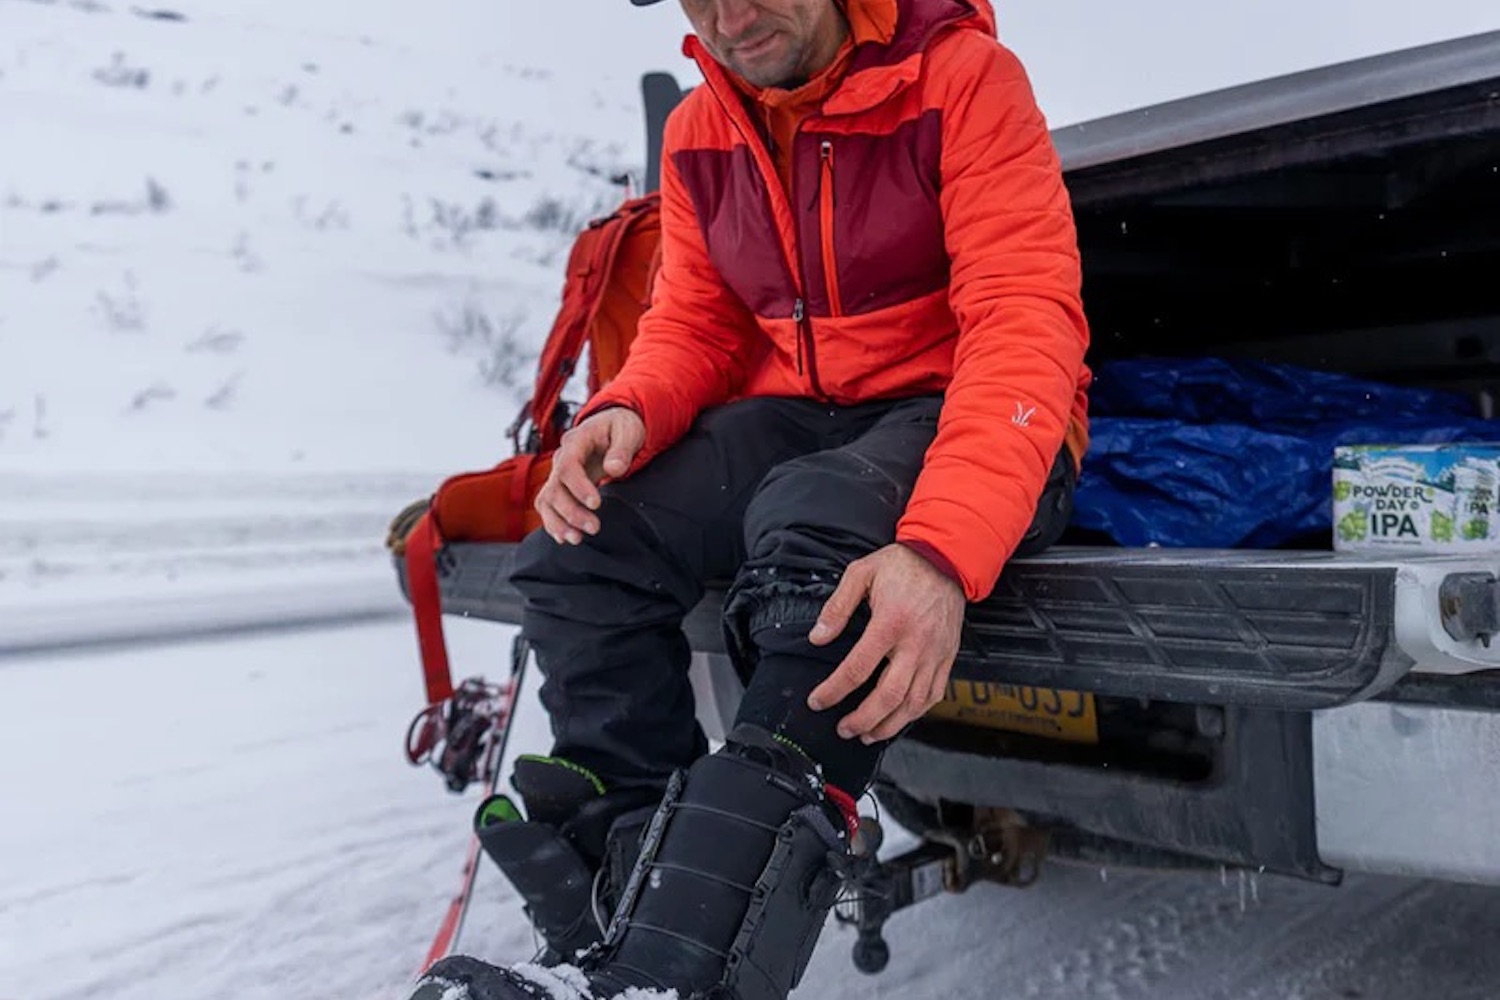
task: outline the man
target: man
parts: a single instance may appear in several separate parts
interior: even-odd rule
[[[537,505],[545,527],[521,544],[513,580],[527,600],[522,629],[535,646],[556,741],[552,757],[521,760],[513,779],[527,809],[480,812],[484,845],[514,882],[548,948],[542,963],[499,970],[464,957],[441,961],[419,985],[418,998],[618,997],[634,987],[737,1000],[781,1000],[797,982],[837,892],[857,817],[854,805],[874,777],[882,747],[940,700],[958,647],[966,602],[986,598],[1008,558],[1052,543],[1065,525],[1086,436],[1087,332],[1072,214],[1048,132],[1019,61],[1000,44],[986,0],[681,0],[695,33],[685,44],[706,77],[668,122],[663,161],[663,261],[653,299],[623,372],[588,404],[564,440]],[[748,686],[733,733],[713,755],[695,721],[682,619],[714,580],[730,581],[724,634]]]

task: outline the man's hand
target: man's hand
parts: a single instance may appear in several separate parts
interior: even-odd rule
[[[599,521],[595,513],[601,503],[597,485],[605,476],[622,477],[645,442],[646,431],[643,419],[631,409],[614,406],[589,417],[564,434],[553,457],[550,474],[537,496],[534,505],[542,519],[544,529],[558,543],[581,544],[584,532],[592,536],[599,531]]]
[[[942,700],[960,642],[966,599],[959,586],[919,555],[901,544],[893,544],[849,565],[835,593],[829,598],[808,638],[815,645],[825,645],[842,633],[861,601],[868,599],[872,618],[863,635],[834,673],[809,696],[808,706],[816,712],[838,705],[872,676],[883,660],[890,659],[876,688],[857,710],[840,721],[839,734],[846,739],[860,738],[867,744],[891,739]]]

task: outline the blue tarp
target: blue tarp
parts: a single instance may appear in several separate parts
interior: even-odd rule
[[[1210,359],[1166,359],[1119,362],[1100,367],[1091,397],[1091,443],[1079,485],[1073,525],[1102,532],[1124,546],[1273,548],[1331,532],[1333,450],[1340,444],[1424,444],[1500,440],[1500,421],[1482,420],[1468,398],[1455,394],[1387,385],[1289,366]]]

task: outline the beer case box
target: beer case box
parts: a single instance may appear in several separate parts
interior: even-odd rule
[[[1500,443],[1462,443],[1435,445],[1365,445],[1336,447],[1333,465],[1333,497],[1334,549],[1347,552],[1412,551],[1445,553],[1500,550]]]

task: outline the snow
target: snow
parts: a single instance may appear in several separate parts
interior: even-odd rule
[[[0,730],[0,783],[8,817],[0,827],[0,856],[8,860],[0,890],[0,995],[19,998],[265,998],[319,994],[331,968],[339,970],[338,996],[385,996],[412,971],[438,920],[455,875],[455,853],[470,804],[440,794],[434,777],[406,765],[401,755],[402,721],[421,699],[406,629],[394,624],[213,645],[162,647],[124,654],[57,656],[8,662],[0,672],[9,723]]]
[[[532,5],[358,3],[188,2],[175,6],[185,21],[148,18],[124,4],[0,0],[0,111],[7,152],[0,182],[0,462],[31,470],[448,470],[496,461],[560,291],[562,258],[576,226],[623,197],[609,176],[639,170],[644,145],[636,80],[676,29],[601,72],[578,73],[604,38],[581,42],[563,21]],[[628,23],[623,3],[613,17],[638,38],[664,19],[656,11]]]
[[[382,544],[391,514],[431,489],[432,477],[394,474],[80,474],[0,474],[0,654],[62,643],[80,645],[191,631],[204,632],[298,619],[310,622],[395,615],[403,609]]]
[[[677,52],[683,20],[674,3],[638,10],[620,2],[183,0],[154,12],[113,0],[0,0],[0,705],[0,998],[7,1000],[280,1000],[288,996],[401,997],[457,883],[475,795],[449,796],[432,773],[405,765],[400,741],[422,698],[414,641],[381,543],[389,516],[448,474],[497,462],[557,296],[571,227],[623,195],[610,176],[639,171],[643,151],[636,79],[651,68],[696,78]],[[851,934],[829,931],[800,995],[1242,1000],[1493,996],[1500,918],[1493,891],[1412,881],[1355,878],[1337,892],[1268,877],[1152,874],[1054,865],[1029,893],[983,888],[900,914],[890,923],[891,970],[871,980],[850,971]],[[1001,31],[1027,62],[1054,125],[1351,56],[1500,26],[1493,1],[1192,3],[1164,0],[1114,7],[1066,1],[1000,6]],[[499,874],[486,868],[465,932],[464,949],[499,962],[530,958],[536,942]],[[453,620],[447,630],[459,674],[504,672],[511,629]],[[529,685],[512,754],[546,749],[546,724]]]
[[[41,470],[434,471],[488,464],[497,458],[558,296],[562,260],[573,228],[622,196],[609,177],[639,172],[644,153],[637,80],[644,70],[669,70],[689,85],[699,77],[677,49],[686,22],[673,3],[637,10],[622,0],[589,4],[583,20],[554,4],[321,0],[184,0],[169,9],[178,19],[108,0],[0,0],[0,111],[7,153],[0,174],[0,353],[0,468]],[[1052,123],[1060,125],[1203,89],[1499,26],[1500,8],[1487,0],[1438,0],[1420,5],[1334,0],[1311,4],[1282,0],[1205,5],[1168,0],[1112,7],[1068,2],[998,5],[1003,35],[1027,63]]]
[[[0,665],[0,700],[10,711],[0,733],[0,859],[0,996],[20,1000],[282,1000],[289,995],[396,1000],[416,972],[458,878],[477,790],[453,797],[431,771],[407,766],[399,749],[406,725],[422,699],[410,626],[397,622],[251,638],[118,650],[9,658]],[[897,914],[886,931],[894,955],[887,973],[867,979],[850,968],[851,932],[829,928],[798,996],[874,1000],[885,997],[1171,1000],[1407,1000],[1414,996],[1490,1000],[1500,975],[1500,955],[1484,944],[1500,935],[1500,907],[1493,889],[1356,876],[1336,891],[1268,876],[1164,875],[1053,863],[1030,891],[983,887]],[[496,961],[526,961],[536,948],[513,893],[487,864],[462,941],[465,951]],[[459,620],[448,625],[454,659],[460,672],[503,673],[511,629]],[[531,677],[510,755],[545,749],[546,729]]]
[[[546,990],[553,1000],[591,1000],[592,992],[585,975],[579,968],[564,964],[552,968],[524,962],[516,965],[514,971],[525,979]]]

